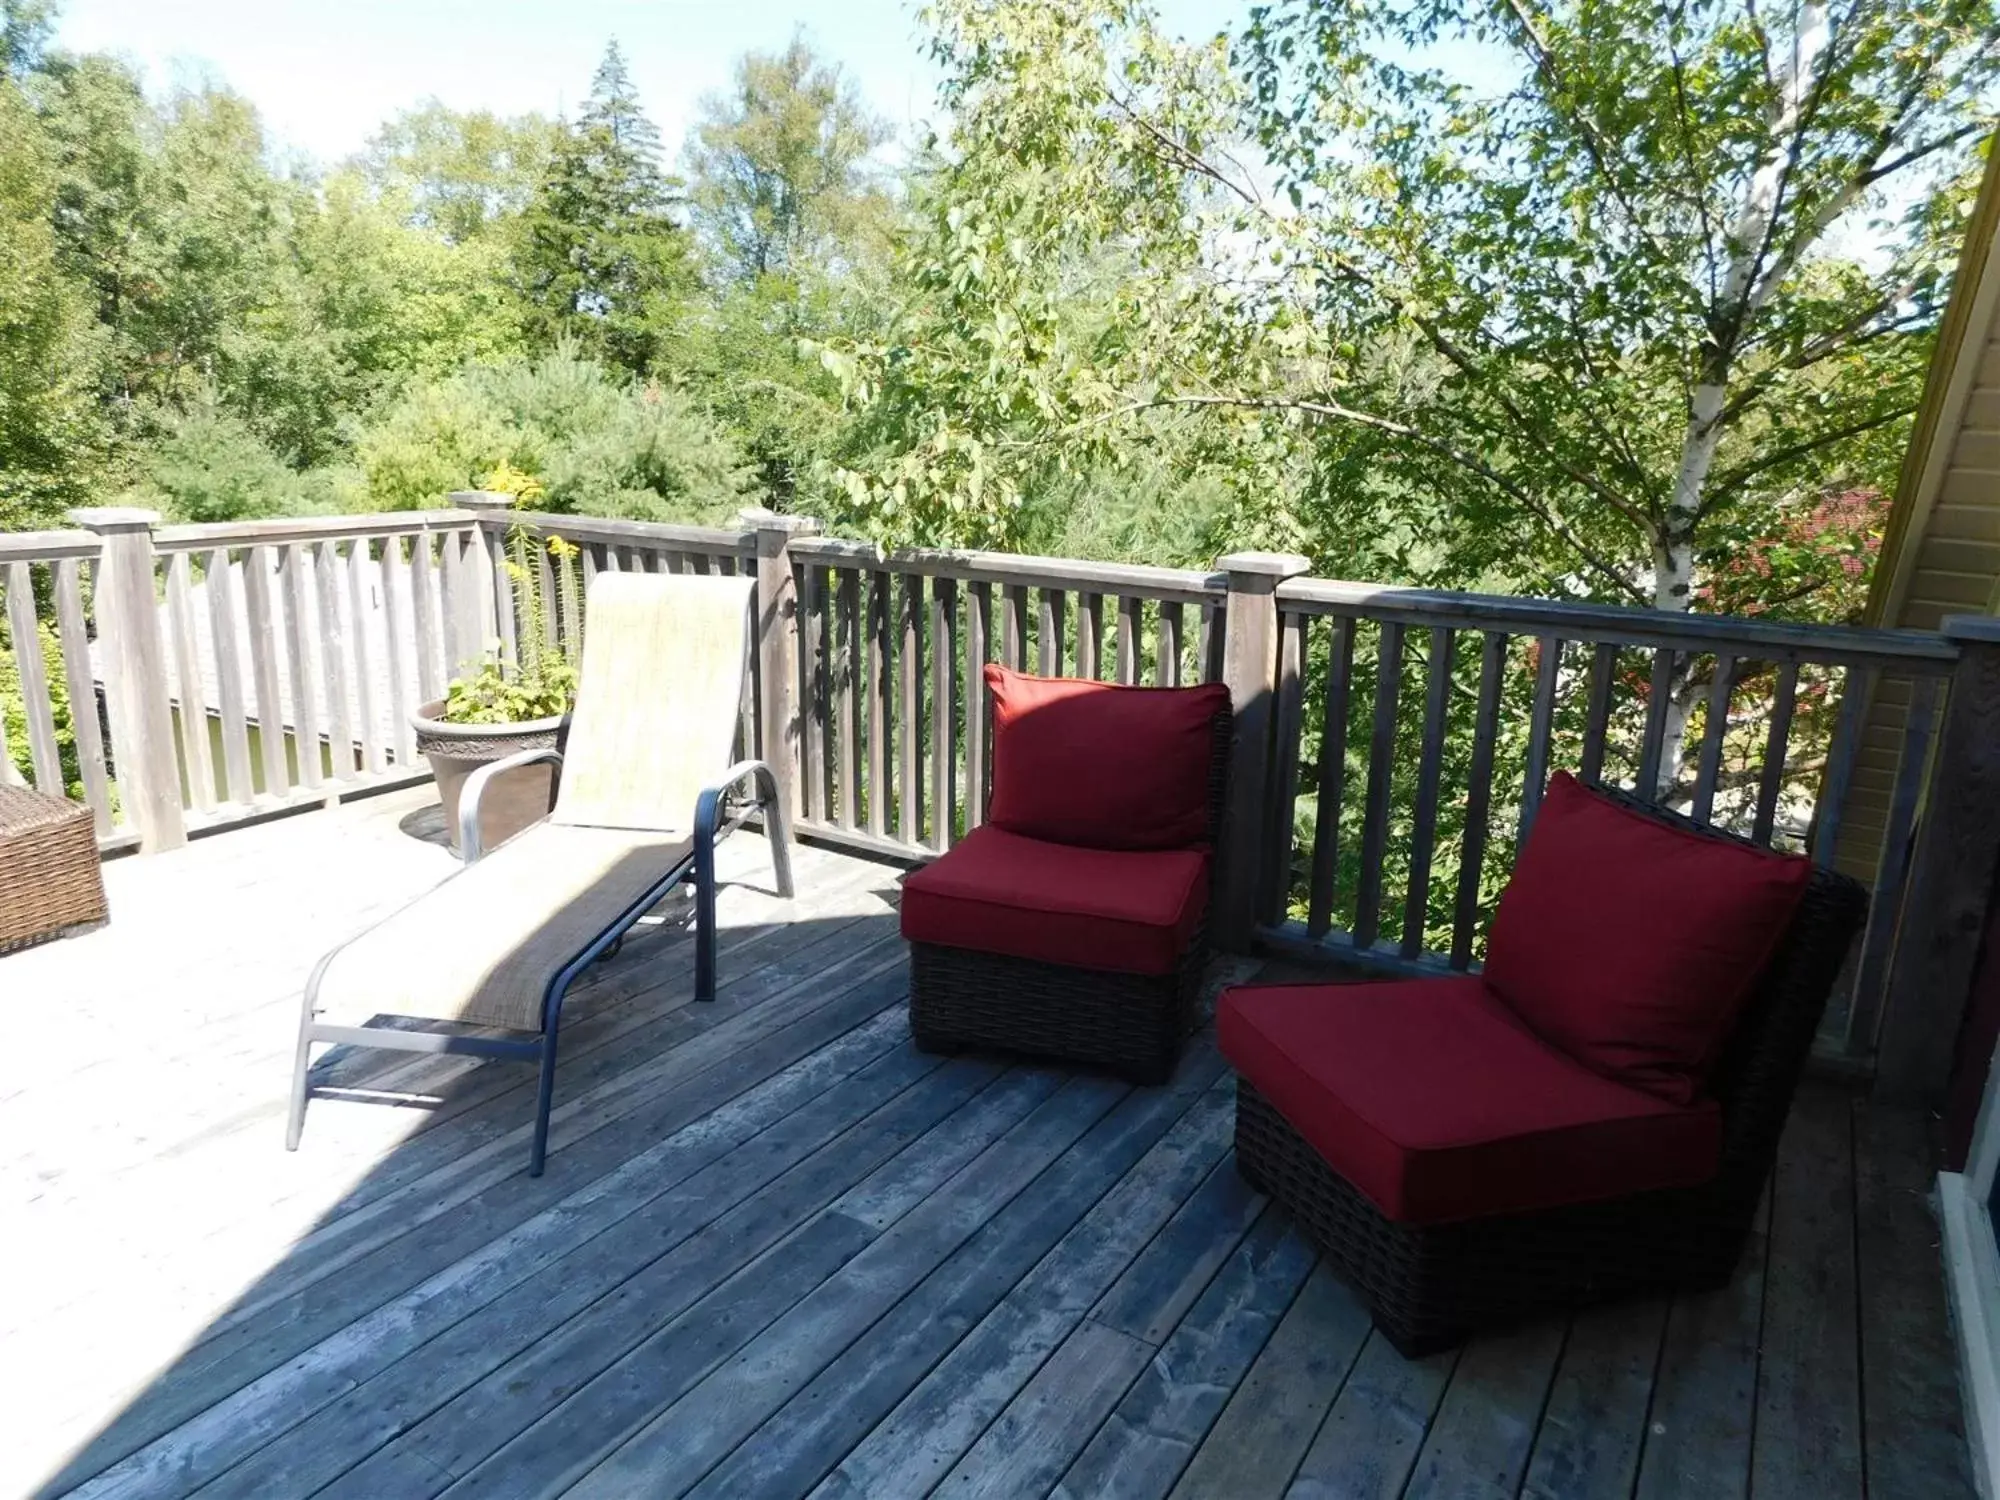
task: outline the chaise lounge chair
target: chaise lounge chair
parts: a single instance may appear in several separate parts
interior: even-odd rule
[[[286,1145],[295,1151],[302,1131],[313,1043],[519,1059],[541,1065],[529,1174],[541,1175],[545,1159],[561,1007],[571,983],[677,886],[693,881],[696,919],[695,1000],[713,1000],[715,989],[715,843],[758,809],[769,844],[778,895],[792,895],[786,824],[771,772],[761,760],[729,764],[740,715],[748,648],[751,580],[740,578],[606,573],[591,583],[578,699],[562,750],[533,749],[484,767],[464,784],[459,812],[463,867],[424,895],[322,957],[305,988]],[[480,798],[496,774],[544,760],[556,762],[560,780],[551,814],[487,853],[479,842]],[[393,1029],[368,1022],[385,1015],[455,1024],[455,1029]],[[731,816],[725,804],[746,782],[755,788]],[[495,1029],[513,1035],[470,1034],[467,1027]]]

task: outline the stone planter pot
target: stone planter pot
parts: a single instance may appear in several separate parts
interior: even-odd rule
[[[458,852],[458,801],[465,780],[480,767],[523,750],[556,746],[563,719],[559,716],[509,724],[452,724],[436,718],[443,708],[442,700],[422,705],[412,717],[418,751],[428,757],[440,799],[451,847]],[[489,850],[550,812],[555,790],[555,766],[545,763],[513,770],[493,780],[482,799],[480,824],[482,847]]]

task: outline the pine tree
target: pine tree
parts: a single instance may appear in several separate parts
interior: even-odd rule
[[[545,175],[525,218],[516,258],[517,282],[529,310],[530,332],[550,345],[564,335],[635,374],[645,374],[656,361],[693,282],[686,235],[674,216],[680,185],[659,167],[659,132],[643,112],[620,50],[614,40],[595,74],[591,93],[575,123],[561,128]]]

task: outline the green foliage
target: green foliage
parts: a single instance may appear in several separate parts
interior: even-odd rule
[[[488,235],[503,235],[526,207],[548,167],[559,127],[537,114],[503,118],[486,111],[454,112],[434,98],[399,114],[372,137],[358,164],[375,197],[401,206],[403,219],[456,245]]]
[[[503,464],[535,476],[545,490],[544,506],[555,512],[694,521],[726,520],[743,504],[748,479],[741,449],[683,394],[651,384],[634,383],[566,345],[537,361],[473,367],[446,381],[414,387],[361,435],[357,448],[374,504],[399,510],[434,505],[450,490],[476,487],[484,475]]]
[[[307,503],[308,486],[297,472],[284,464],[242,419],[210,405],[171,415],[162,435],[150,448],[144,482],[156,494],[162,510],[175,521],[205,523],[295,514],[317,508]]]
[[[890,206],[869,169],[869,157],[892,136],[887,124],[867,110],[852,79],[816,55],[800,34],[781,53],[747,53],[738,62],[731,90],[703,98],[686,153],[695,226],[730,275],[746,280],[854,259],[882,234]]]
[[[106,432],[93,400],[92,377],[102,343],[81,290],[62,270],[60,245],[47,216],[59,168],[26,98],[12,80],[0,76],[0,262],[7,270],[0,278],[0,530],[57,524],[65,506],[82,503],[105,452]],[[11,27],[18,11],[5,12]]]
[[[556,605],[545,593],[536,539],[521,525],[508,530],[506,567],[519,611],[516,655],[510,660],[493,651],[474,672],[458,677],[448,684],[442,716],[445,722],[464,724],[515,723],[565,714],[573,707],[578,679],[576,669],[562,652],[547,645],[546,628]],[[489,477],[489,485],[516,495],[516,505],[532,505],[539,497],[539,488],[529,476],[504,467]],[[546,548],[558,566],[565,566],[576,550],[558,538],[550,538]]]

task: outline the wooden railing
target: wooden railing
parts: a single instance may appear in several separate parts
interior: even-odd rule
[[[1905,727],[1889,754],[1886,826],[1869,829],[1874,910],[1826,1046],[1880,1066],[1900,1092],[1934,1088],[1965,991],[2000,840],[2000,645],[1990,621],[1950,622],[1943,633],[1841,629],[1392,588],[1306,578],[1301,558],[1241,553],[1204,572],[976,552],[898,551],[818,536],[811,522],[750,512],[741,528],[703,528],[515,512],[504,497],[469,493],[437,512],[163,527],[144,512],[78,512],[79,530],[0,536],[0,588],[18,665],[17,745],[35,783],[89,802],[104,848],[157,848],[273,811],[421,778],[409,718],[469,662],[520,646],[509,528],[571,543],[563,557],[536,545],[549,642],[576,652],[588,582],[600,571],[754,573],[759,627],[741,738],[773,763],[792,814],[807,834],[904,859],[933,857],[982,821],[990,777],[992,728],[979,668],[988,662],[1140,685],[1225,681],[1237,708],[1230,815],[1217,861],[1215,925],[1220,941],[1415,973],[1476,968],[1496,897],[1554,770],[1599,777],[1774,846],[1855,864],[1842,824],[1871,688],[1902,694]],[[0,776],[14,773],[17,744],[0,744]]]

